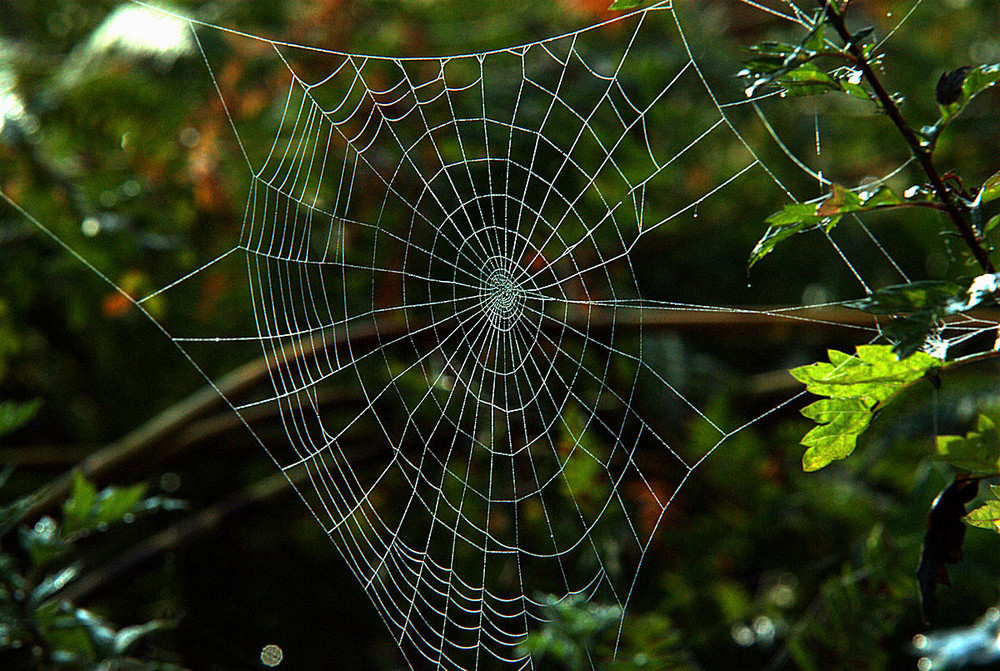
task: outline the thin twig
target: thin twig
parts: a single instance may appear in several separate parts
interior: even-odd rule
[[[901,112],[895,100],[886,90],[870,64],[860,44],[848,30],[845,24],[843,13],[850,0],[845,0],[842,6],[835,0],[829,0],[826,4],[826,14],[830,23],[844,42],[847,50],[855,57],[857,66],[871,87],[882,108],[898,129],[922,168],[945,211],[956,227],[967,245],[984,271],[988,273],[995,273],[994,267],[987,253],[980,244],[969,222],[955,201],[950,190],[944,183],[932,161],[931,148],[927,143],[921,141]]]

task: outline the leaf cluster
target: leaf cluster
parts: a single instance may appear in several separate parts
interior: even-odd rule
[[[83,539],[103,532],[113,525],[130,522],[137,514],[180,507],[180,501],[155,496],[146,498],[146,486],[142,484],[126,487],[108,487],[99,491],[78,470],[74,475],[72,491],[62,508],[59,518],[44,516],[31,526],[24,521],[35,496],[22,497],[0,510],[0,536],[6,541],[16,541],[16,550],[6,543],[0,555],[0,649],[25,668],[52,669],[77,669],[112,668],[117,664],[127,664],[129,668],[168,671],[179,668],[172,664],[137,658],[130,654],[138,642],[152,632],[172,626],[172,621],[156,620],[119,628],[92,611],[76,606],[64,596],[65,589],[85,575],[84,564],[78,559],[77,544]],[[12,469],[7,469],[0,480],[0,486],[9,476]]]

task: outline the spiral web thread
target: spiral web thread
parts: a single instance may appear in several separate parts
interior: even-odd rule
[[[263,154],[245,145],[220,87],[219,94],[251,176],[239,245],[157,294],[233,255],[244,257],[259,331],[243,338],[169,336],[181,349],[240,341],[255,343],[274,361],[273,394],[233,408],[243,417],[258,406],[279,406],[287,439],[261,443],[297,489],[355,574],[412,666],[448,669],[535,667],[519,646],[544,621],[543,594],[593,599],[626,609],[657,528],[687,477],[724,442],[749,425],[726,427],[713,420],[674,386],[646,326],[673,311],[739,312],[810,321],[796,309],[758,311],[650,300],[643,296],[631,262],[649,235],[682,216],[697,216],[698,206],[737,180],[763,177],[787,192],[739,132],[730,115],[768,95],[722,101],[705,78],[670,1],[589,28],[510,49],[438,58],[397,58],[341,53],[269,40],[190,20],[195,40],[206,29],[269,46],[288,72],[288,87],[273,143]],[[722,146],[739,155],[731,170],[683,199],[664,197],[680,167]],[[664,126],[660,112],[685,103],[692,90],[715,112],[708,124]],[[744,3],[786,21],[803,24],[805,15],[791,3]],[[347,388],[362,400],[349,413],[330,411],[326,399]],[[654,70],[642,67],[665,43],[677,45],[681,57]],[[678,442],[694,428],[712,438],[696,449]],[[963,339],[996,325],[970,321],[955,332]],[[374,456],[362,469],[354,461],[360,444]],[[869,286],[839,250],[865,292]],[[217,81],[211,58],[201,51],[212,80]]]

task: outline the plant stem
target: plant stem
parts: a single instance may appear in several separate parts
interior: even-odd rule
[[[933,164],[930,146],[922,143],[901,112],[895,100],[887,92],[869,62],[862,48],[846,27],[843,14],[849,0],[838,6],[837,0],[829,0],[826,5],[826,13],[828,20],[844,42],[846,48],[855,59],[856,64],[871,87],[883,109],[895,125],[909,146],[927,177],[945,211],[956,227],[967,245],[984,271],[988,273],[995,273],[994,267],[987,253],[980,244],[969,222],[955,201],[951,192],[945,184]]]

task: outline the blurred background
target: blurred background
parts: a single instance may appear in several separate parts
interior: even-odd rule
[[[98,275],[6,203],[0,207],[0,401],[41,404],[29,422],[0,437],[0,463],[14,467],[0,494],[3,505],[55,482],[81,462],[98,487],[146,483],[148,494],[184,501],[80,540],[73,559],[83,568],[63,597],[121,626],[162,618],[174,624],[145,640],[142,655],[192,669],[260,669],[265,645],[280,646],[286,669],[403,669],[407,663],[337,550],[236,416],[164,333]],[[790,403],[725,442],[691,476],[659,525],[612,664],[616,626],[589,639],[597,668],[784,669],[915,668],[913,635],[930,630],[921,619],[915,573],[929,507],[954,474],[932,458],[933,433],[964,433],[977,413],[1000,407],[994,367],[950,376],[939,391],[926,384],[880,416],[855,455],[818,473],[802,473],[800,438],[810,426]],[[192,34],[139,5],[109,1],[0,0],[0,189],[62,242],[131,296],[144,297],[227,252],[240,238],[250,175]],[[855,272],[872,288],[902,281],[895,263],[912,279],[957,277],[973,271],[933,214],[889,213],[865,220],[878,244],[861,227],[841,226],[833,237],[850,264],[818,234],[796,238],[748,271],[747,258],[765,229],[764,218],[789,201],[773,180],[757,170],[650,235],[633,261],[634,283],[645,297],[695,304],[757,308],[823,303],[863,297]],[[222,0],[169,4],[177,13],[269,39],[355,53],[403,56],[460,54],[522,44],[587,26],[614,16],[600,1],[301,0],[270,3]],[[695,324],[644,332],[644,346],[683,396],[727,427],[757,418],[800,390],[785,370],[871,340],[871,333],[810,322],[750,327],[722,316],[708,326]],[[820,195],[818,182],[788,159],[790,152],[830,179],[850,187],[889,173],[909,155],[890,124],[859,102],[831,95],[762,101],[761,110],[786,153],[750,106],[733,107],[731,118],[742,138],[800,201]],[[934,86],[940,73],[968,64],[1000,61],[1000,16],[991,0],[873,1],[851,3],[853,20],[884,36],[912,9],[912,14],[881,48],[886,86],[901,93],[915,127],[937,119]],[[287,69],[264,44],[205,27],[197,33],[241,138],[250,153],[268,148],[287,97]],[[767,38],[797,40],[795,26],[749,4],[719,0],[679,0],[674,5],[696,62],[721,101],[739,101],[744,84],[736,75],[752,44]],[[228,337],[257,332],[242,260],[206,268],[191,281],[142,303],[169,334]],[[969,626],[999,600],[997,535],[972,529],[931,629]],[[998,92],[984,93],[941,140],[937,163],[974,187],[999,169]],[[730,136],[705,143],[673,164],[651,206],[670,213],[746,165],[746,151]],[[266,365],[239,348],[207,347],[196,351],[197,365],[231,398],[249,400],[272,393]],[[635,46],[637,86],[688,58],[665,11]],[[718,111],[692,79],[648,119],[663,136],[718,119]],[[702,452],[718,440],[699,422],[672,423],[671,440]],[[244,415],[265,443],[284,432],[275,411]],[[356,415],[363,400],[346,392],[328,403],[346,417]],[[548,655],[538,668],[574,668],[571,656]],[[889,182],[901,191],[920,178],[905,169]],[[37,501],[34,516],[59,511],[61,498]],[[19,558],[18,536],[6,534],[2,551]],[[650,399],[646,413],[674,411]],[[642,514],[640,493],[627,502]],[[323,69],[303,55],[302,68]]]

